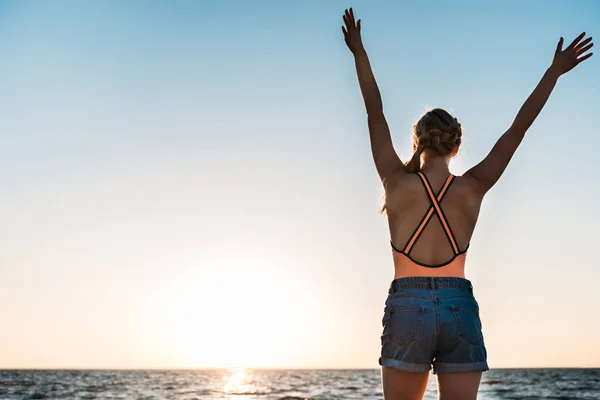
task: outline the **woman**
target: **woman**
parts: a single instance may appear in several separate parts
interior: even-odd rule
[[[527,131],[548,99],[559,77],[592,55],[586,53],[593,45],[591,37],[584,40],[585,32],[578,36],[566,49],[562,50],[563,38],[559,40],[552,63],[537,86],[521,108],[509,129],[502,135],[485,159],[461,176],[450,175],[448,164],[457,153],[462,139],[461,124],[447,112],[438,108],[427,112],[414,127],[414,155],[405,165],[394,150],[379,91],[360,37],[361,26],[350,9],[345,11],[343,32],[346,44],[354,55],[359,84],[366,107],[372,153],[377,171],[385,188],[385,211],[388,218],[395,271],[384,310],[381,358],[383,392],[386,400],[421,399],[426,388],[431,367],[438,378],[440,399],[475,399],[483,370],[488,370],[478,305],[474,297],[471,283],[464,276],[465,257],[484,195],[499,179]]]

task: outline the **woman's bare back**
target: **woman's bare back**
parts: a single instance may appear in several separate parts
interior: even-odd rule
[[[386,205],[390,235],[394,258],[395,278],[410,276],[455,276],[464,277],[464,268],[466,257],[466,252],[477,222],[483,195],[477,191],[477,184],[469,176],[457,176],[451,182],[439,204],[447,224],[456,241],[457,255],[435,209],[431,213],[429,222],[423,220],[432,206],[432,202],[420,177],[416,174],[404,174],[399,179],[386,181]],[[431,186],[432,191],[437,195],[446,183],[449,176],[448,170],[444,168],[422,170]],[[421,223],[425,224],[417,238],[413,241],[408,255],[403,254]],[[430,268],[436,265],[440,268]]]

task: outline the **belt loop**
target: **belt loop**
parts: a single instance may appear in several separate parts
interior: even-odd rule
[[[435,290],[435,282],[434,277],[430,277],[430,286],[432,290]]]
[[[388,292],[389,295],[392,295],[394,292],[393,283],[393,281],[390,285]]]

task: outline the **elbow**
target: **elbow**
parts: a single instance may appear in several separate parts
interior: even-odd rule
[[[384,116],[383,112],[383,108],[381,104],[377,105],[375,105],[367,106],[366,111],[367,111],[367,115],[369,120],[373,119],[377,120]]]
[[[507,131],[505,135],[504,139],[501,144],[505,147],[507,147],[513,151],[519,146],[523,139],[527,131],[528,127],[520,124],[513,124]]]

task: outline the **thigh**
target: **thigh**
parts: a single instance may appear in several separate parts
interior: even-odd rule
[[[429,371],[423,372],[409,372],[394,368],[382,366],[382,381],[384,397],[385,400],[421,400],[426,389],[429,376]]]
[[[439,397],[440,400],[474,400],[477,398],[477,394],[482,374],[482,371],[472,371],[468,372],[457,372],[437,373]]]

